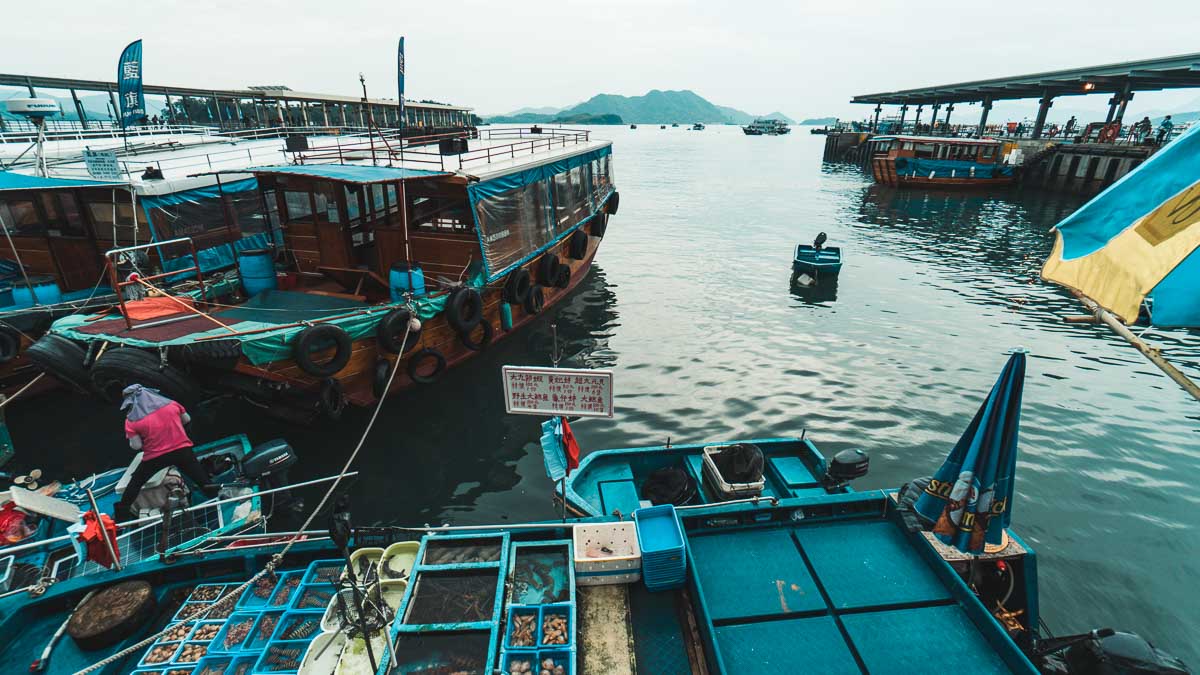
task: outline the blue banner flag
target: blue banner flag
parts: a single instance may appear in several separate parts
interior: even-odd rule
[[[146,117],[142,75],[142,41],[139,39],[128,45],[121,54],[117,71],[117,79],[119,91],[120,120],[123,128],[143,121]]]
[[[398,75],[398,91],[399,101],[400,123],[402,128],[404,124],[405,112],[405,60],[404,37],[400,37],[399,41],[397,61]]]

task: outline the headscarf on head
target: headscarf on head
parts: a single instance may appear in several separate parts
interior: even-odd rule
[[[138,421],[165,406],[174,402],[170,399],[161,395],[158,390],[138,384],[134,384],[126,387],[123,391],[123,400],[119,409],[125,412],[129,421]]]

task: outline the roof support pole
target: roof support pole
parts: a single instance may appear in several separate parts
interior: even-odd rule
[[[874,111],[874,118],[871,127],[871,132],[877,132],[878,128],[879,119],[882,109],[882,104],[876,104]]]
[[[109,88],[108,93],[110,98],[110,102],[112,109],[113,123],[115,124],[119,116],[119,109],[115,95],[114,91]]]
[[[214,106],[216,110],[216,115],[219,128],[224,128],[224,114],[223,114],[221,101],[214,90],[212,98]]]
[[[1135,96],[1130,90],[1130,85],[1127,83],[1116,114],[1116,118],[1118,121],[1123,120],[1128,103]]]
[[[1105,124],[1111,123],[1115,117],[1116,111],[1120,101],[1120,93],[1115,93],[1109,100],[1109,107],[1105,122]]]
[[[901,105],[900,112],[899,123],[899,127],[896,132],[896,133],[904,134],[904,125],[907,109],[908,111],[908,106],[906,103]]]
[[[70,91],[78,117],[82,127],[84,130],[88,129],[88,120],[84,109],[78,97],[75,89],[71,87]]]
[[[991,97],[984,97],[981,103],[982,111],[978,127],[976,136],[982,138],[985,132],[988,115],[992,107],[993,102]]]
[[[1032,139],[1040,139],[1047,118],[1048,112],[1053,103],[1053,96],[1047,89],[1039,101],[1039,107],[1032,133]]]
[[[30,97],[34,98],[38,97],[31,79],[32,78],[26,77],[26,84],[28,91]]]
[[[301,111],[301,115],[304,127],[310,126],[307,102],[303,100],[300,101]]]
[[[949,128],[951,115],[954,109],[954,104],[950,102],[947,106],[945,121],[945,124],[947,128],[947,132],[950,136],[955,134],[951,133]]]
[[[919,133],[919,129],[920,119],[922,114],[923,108],[923,104],[919,104],[916,110],[914,120],[914,133]]]
[[[930,120],[931,118],[930,129],[931,135],[936,135],[937,131],[937,119],[941,104],[935,102],[932,106]]]
[[[166,105],[164,117],[164,124],[172,124],[174,120],[175,116],[170,93],[164,93]]]

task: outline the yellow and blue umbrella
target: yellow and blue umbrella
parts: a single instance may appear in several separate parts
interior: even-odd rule
[[[984,552],[985,545],[1002,546],[1004,541],[1004,530],[1010,525],[1020,411],[1026,363],[1026,349],[1015,349],[987,398],[945,461],[916,502],[916,511],[934,523],[933,530],[940,540],[967,553],[976,554]]]
[[[1158,326],[1200,326],[1200,188],[1200,125],[1195,126],[1057,225],[1055,245],[1042,270],[1042,278],[1076,290],[1089,297],[1129,324],[1136,320],[1142,301],[1150,296],[1152,323]]]

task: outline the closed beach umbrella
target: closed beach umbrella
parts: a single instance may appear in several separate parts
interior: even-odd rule
[[[998,548],[1005,544],[1004,531],[1010,524],[1020,411],[1026,363],[1026,349],[1015,349],[987,398],[943,464],[917,501],[915,510],[934,523],[933,531],[940,540],[967,553],[976,554],[984,552],[986,546]]]

